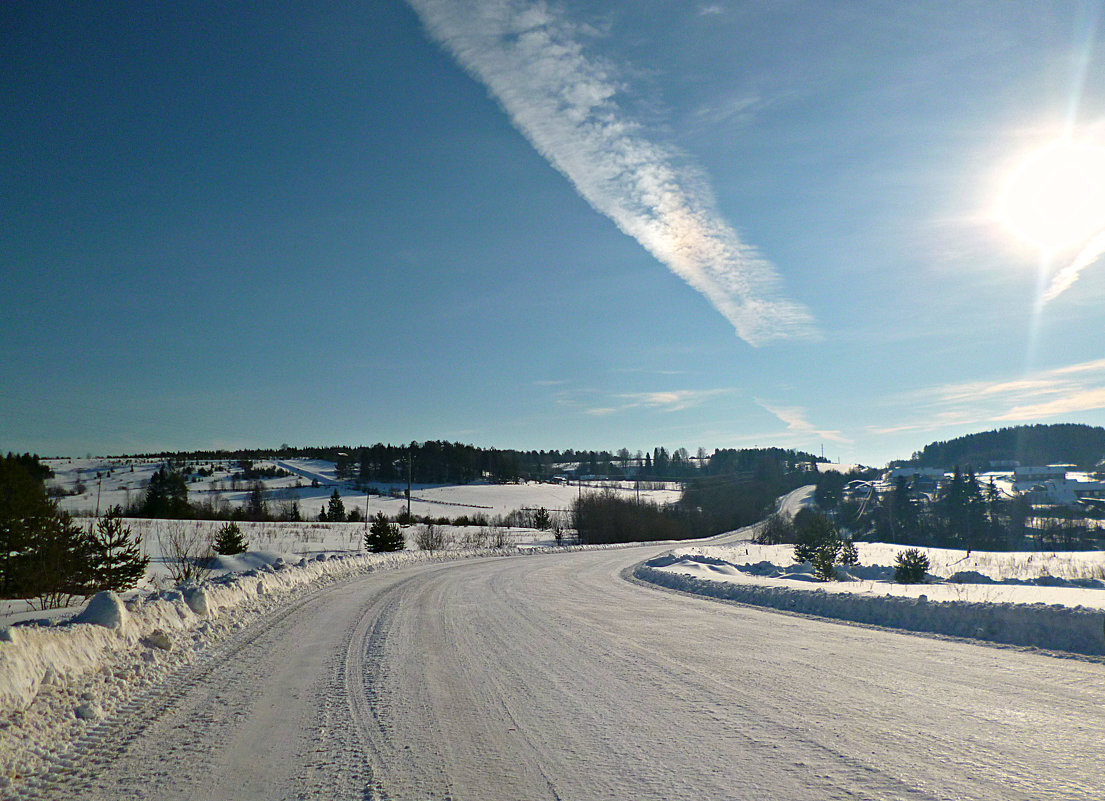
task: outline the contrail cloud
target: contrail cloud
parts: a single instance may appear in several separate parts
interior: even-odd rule
[[[1105,231],[1101,231],[1090,240],[1068,266],[1056,273],[1047,289],[1041,297],[1041,302],[1046,303],[1058,297],[1077,281],[1082,271],[1094,263],[1105,254]]]
[[[644,137],[639,126],[626,116],[615,99],[621,85],[612,66],[586,53],[580,42],[581,28],[544,3],[515,0],[407,0],[420,17],[429,35],[447,49],[468,72],[484,84],[535,149],[570,181],[584,199],[703,296],[734,326],[737,335],[753,346],[780,339],[817,338],[817,332],[807,307],[783,297],[776,269],[720,218],[699,174],[682,166],[677,153]]]

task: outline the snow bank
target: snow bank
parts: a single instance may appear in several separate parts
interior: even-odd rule
[[[633,575],[638,579],[681,591],[775,609],[907,630],[979,639],[1000,643],[1091,655],[1105,655],[1105,611],[1052,604],[981,603],[961,601],[931,602],[925,595],[909,598],[771,586],[728,580],[712,580],[663,568],[676,564],[671,553],[636,566]],[[731,579],[735,572],[722,570],[726,579]],[[719,559],[710,562],[720,567],[726,563]]]
[[[463,552],[400,552],[388,554],[365,554],[305,559],[293,566],[282,563],[160,592],[141,594],[124,602],[112,592],[95,595],[85,610],[69,621],[54,625],[31,625],[0,628],[0,716],[25,710],[45,686],[62,685],[101,669],[122,650],[153,647],[202,625],[236,610],[258,612],[284,599],[292,592],[316,583],[420,562],[439,561],[495,554],[502,555],[503,551],[480,550]]]

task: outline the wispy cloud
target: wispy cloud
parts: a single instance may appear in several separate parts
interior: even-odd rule
[[[586,52],[581,42],[587,30],[544,3],[521,0],[407,0],[421,18],[430,35],[452,53],[461,65],[487,86],[520,131],[549,163],[566,176],[584,199],[702,295],[733,325],[739,337],[755,346],[777,339],[817,337],[810,312],[802,305],[783,297],[777,270],[718,215],[704,180],[673,151],[647,138],[639,125],[625,115],[616,97],[626,88],[612,64]]]
[[[1097,234],[1079,253],[1071,264],[1056,273],[1047,289],[1042,296],[1041,300],[1045,303],[1055,299],[1075,283],[1083,270],[1090,266],[1105,254],[1105,230]]]
[[[719,396],[732,394],[734,389],[710,389],[706,390],[680,390],[622,394],[618,396],[627,400],[626,408],[633,406],[644,406],[661,409],[665,411],[680,411],[700,405],[711,399]]]
[[[562,405],[579,408],[588,415],[603,416],[640,408],[649,408],[664,412],[677,412],[700,406],[715,398],[735,394],[736,390],[731,388],[666,390],[630,393],[605,393],[591,388],[571,388],[561,390],[556,393],[556,401]]]
[[[1035,372],[1020,378],[1007,380],[962,382],[912,393],[901,401],[907,402],[916,416],[912,421],[871,429],[874,433],[883,434],[912,430],[933,430],[952,425],[1005,422],[1023,422],[1105,408],[1105,358]]]
[[[846,437],[838,430],[819,429],[806,418],[807,410],[800,407],[781,406],[756,398],[756,403],[764,409],[775,416],[787,426],[787,431],[795,434],[815,436],[844,444],[853,444],[852,440]]]

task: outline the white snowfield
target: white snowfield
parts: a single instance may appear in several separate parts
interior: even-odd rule
[[[159,598],[124,615],[113,602],[89,607],[98,624],[71,628],[135,644],[104,648],[83,677],[41,682],[35,699],[20,715],[4,714],[5,797],[53,799],[707,799],[951,799],[1105,798],[1105,774],[1100,769],[1105,669],[1100,662],[835,623],[664,591],[622,578],[634,565],[659,554],[655,546],[552,553],[526,558],[477,558],[441,564],[410,556],[330,560],[228,580],[223,594],[206,587],[201,598]],[[283,596],[279,578],[300,582]],[[48,720],[59,709],[65,721]]]

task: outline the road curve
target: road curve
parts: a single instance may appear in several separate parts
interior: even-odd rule
[[[1105,797],[1101,734],[1105,727],[1105,665],[840,624],[694,598],[632,583],[621,578],[622,569],[657,552],[654,547],[457,562],[376,573],[321,590],[240,632],[164,691],[137,700],[74,751],[74,758],[25,797],[97,799],[774,799],[1012,799]]]

